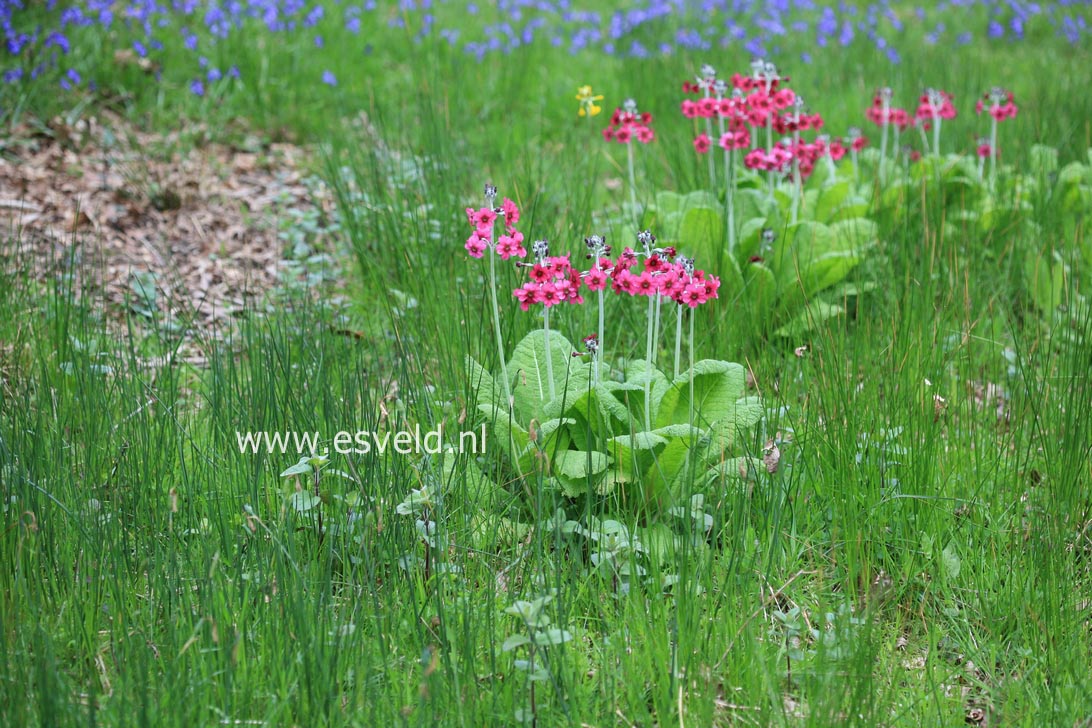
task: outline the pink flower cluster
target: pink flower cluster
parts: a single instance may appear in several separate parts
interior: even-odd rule
[[[795,158],[802,178],[807,179],[813,171],[817,161],[825,156],[829,155],[833,161],[837,162],[845,156],[847,149],[839,138],[831,141],[821,138],[813,142],[802,141],[795,143],[789,140],[776,143],[770,150],[760,148],[750,151],[744,158],[744,165],[753,170],[786,172]],[[863,137],[859,137],[853,142],[858,150],[863,147]]]
[[[933,119],[949,120],[955,118],[957,113],[952,102],[954,97],[948,92],[929,89],[919,98],[919,104],[915,114],[915,120],[919,123],[924,123],[925,128],[930,128],[926,122]]]
[[[993,119],[999,122],[1016,117],[1018,109],[1014,102],[1014,96],[1012,92],[999,88],[995,88],[988,92],[976,103],[975,110],[977,114],[982,114],[986,109]]]
[[[725,150],[743,149],[750,146],[752,139],[750,131],[746,127],[733,131],[727,131],[721,135],[718,141],[718,145]],[[712,145],[710,137],[705,133],[701,133],[694,139],[693,144],[696,150],[700,155],[708,152]]]
[[[730,127],[733,121],[744,122],[752,127],[765,127],[769,114],[775,114],[775,123],[777,112],[790,108],[796,99],[795,94],[791,89],[783,88],[767,93],[763,87],[746,94],[739,93],[724,97],[709,96],[696,100],[685,99],[681,103],[681,112],[687,118],[713,118],[722,117],[728,120]],[[808,117],[808,124],[813,117]]]
[[[496,238],[495,252],[504,260],[526,257],[527,252],[523,246],[524,235],[514,228],[519,219],[519,210],[512,200],[504,197],[502,207],[494,209],[486,207],[477,209],[466,207],[466,213],[469,223],[474,229],[464,246],[470,257],[482,258],[487,248],[493,245],[494,229],[498,214],[503,215],[505,226],[505,233]]]
[[[654,141],[655,135],[651,127],[652,116],[649,112],[638,113],[635,102],[627,100],[624,107],[616,108],[610,119],[608,127],[602,131],[605,141],[614,141],[624,144],[629,144],[634,138],[644,145]]]
[[[694,270],[692,260],[676,255],[675,248],[668,248],[651,251],[639,265],[637,253],[631,248],[626,248],[614,263],[610,273],[612,291],[618,294],[627,294],[631,296],[654,296],[661,295],[679,304],[694,308],[718,297],[719,279],[700,270]],[[600,259],[599,267],[604,268],[611,263],[608,259]]]
[[[886,124],[894,126],[904,131],[912,125],[912,119],[905,109],[893,107],[889,103],[885,113],[884,104],[885,93],[890,98],[890,89],[882,89],[875,94],[871,105],[866,111],[866,117],[878,126],[882,127]]]
[[[534,304],[541,304],[547,308],[565,302],[581,304],[584,300],[580,292],[582,279],[580,271],[572,267],[568,255],[551,257],[547,255],[542,257],[533,264],[522,264],[530,269],[528,282],[513,291],[513,295],[519,301],[521,310],[526,311]]]
[[[627,246],[615,261],[606,255],[598,256],[589,270],[581,272],[572,267],[568,256],[557,257],[541,256],[535,264],[521,264],[529,269],[529,281],[513,291],[513,295],[519,302],[522,310],[527,311],[534,303],[548,307],[567,302],[577,304],[583,303],[582,286],[593,293],[604,290],[609,286],[616,295],[651,296],[661,295],[678,303],[693,308],[717,297],[720,279],[694,268],[692,260],[676,255],[675,248],[652,249],[646,254],[640,254]]]

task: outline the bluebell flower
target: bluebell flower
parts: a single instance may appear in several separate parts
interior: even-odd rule
[[[191,83],[189,87],[192,94],[197,95],[195,96],[203,97],[205,93],[205,89],[204,85],[200,79],[194,79]]]
[[[322,82],[327,85],[332,86],[337,86],[338,84],[336,77],[330,70],[324,70],[322,74]]]
[[[56,46],[61,49],[62,53],[67,55],[70,49],[70,46],[68,38],[60,32],[52,32],[47,37],[43,47],[48,48],[52,46]]]

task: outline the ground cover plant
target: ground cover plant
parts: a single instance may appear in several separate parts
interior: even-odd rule
[[[0,718],[3,725],[1092,725],[1092,318],[1090,314],[1092,146],[1087,3],[973,3],[585,3],[4,3],[3,30],[0,311]]]

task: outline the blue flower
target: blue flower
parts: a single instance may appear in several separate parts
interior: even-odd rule
[[[189,87],[192,94],[197,95],[195,96],[203,97],[205,93],[205,89],[204,85],[200,79],[194,79],[191,83]]]
[[[322,82],[330,86],[337,86],[338,82],[336,76],[329,70],[324,70],[322,76]]]

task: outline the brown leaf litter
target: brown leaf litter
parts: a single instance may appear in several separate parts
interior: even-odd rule
[[[288,211],[328,210],[332,202],[315,194],[305,182],[305,151],[290,144],[255,145],[256,152],[213,143],[182,154],[171,149],[186,149],[178,134],[155,135],[135,130],[118,117],[104,121],[92,119],[67,123],[57,118],[44,129],[21,128],[4,140],[0,163],[0,222],[19,239],[14,249],[34,276],[44,279],[70,269],[76,273],[81,288],[101,292],[114,312],[124,311],[141,285],[154,282],[158,314],[166,319],[193,320],[194,327],[213,328],[286,281],[282,266],[284,243],[278,236],[278,223]]]

